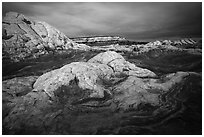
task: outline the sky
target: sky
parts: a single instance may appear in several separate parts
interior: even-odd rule
[[[32,19],[44,21],[60,30],[69,37],[101,36],[117,36],[124,37],[130,40],[141,40],[139,41],[162,39],[169,39],[189,37],[202,37],[202,2],[197,2],[193,3],[187,2],[180,3],[176,2],[166,2],[162,3],[150,2],[123,2],[99,2],[68,2],[64,3],[50,2],[51,3],[43,2],[29,2],[25,3],[21,2],[13,3],[15,2],[2,2],[2,11],[3,17],[6,12],[12,11],[24,14],[26,16]]]

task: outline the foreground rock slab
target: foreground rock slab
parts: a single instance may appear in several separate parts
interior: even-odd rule
[[[178,113],[182,113],[186,107],[182,105],[194,91],[197,95],[201,91],[202,83],[201,74],[190,72],[178,72],[165,75],[158,77],[152,71],[138,67],[125,60],[120,54],[112,51],[108,51],[97,55],[86,62],[74,62],[52,71],[46,73],[41,76],[17,77],[12,79],[6,80],[2,82],[3,96],[3,133],[6,134],[95,134],[99,132],[107,132],[104,127],[110,128],[110,134],[116,134],[127,125],[135,124],[140,127],[153,124],[151,128]],[[191,83],[198,84],[194,87]],[[191,90],[185,90],[186,87]]]

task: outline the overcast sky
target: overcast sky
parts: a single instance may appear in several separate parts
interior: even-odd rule
[[[115,35],[124,37],[131,40],[139,40],[162,39],[170,38],[193,37],[201,37],[202,33],[202,3],[152,3],[148,2],[142,3],[135,2],[131,3],[94,3],[88,2],[82,3],[76,2],[78,3],[24,3],[20,2],[16,3],[5,3],[5,1],[2,5],[3,13],[3,17],[7,11],[13,11],[21,13],[33,19],[34,18],[38,20],[44,21],[57,28],[64,33],[69,37],[89,36],[96,35]]]

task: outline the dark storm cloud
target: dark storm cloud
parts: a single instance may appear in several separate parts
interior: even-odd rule
[[[202,33],[202,3],[136,3],[138,2],[130,3],[92,3],[88,2],[84,3],[78,3],[3,3],[3,14],[9,11],[15,11],[23,14],[31,18],[32,18],[44,21],[56,27],[70,37],[93,35],[117,35],[125,37],[129,39],[159,39],[175,37],[201,37]]]

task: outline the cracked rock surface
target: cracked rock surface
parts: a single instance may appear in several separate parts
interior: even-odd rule
[[[69,85],[70,81],[74,80],[78,81],[79,88],[92,90],[93,93],[91,93],[90,97],[96,97],[103,98],[104,96],[104,90],[103,85],[101,85],[97,82],[103,79],[108,80],[112,77],[117,74],[124,73],[122,74],[129,75],[143,77],[154,77],[157,75],[150,71],[151,70],[144,69],[137,67],[124,59],[121,55],[113,51],[106,51],[108,52],[101,53],[97,55],[91,59],[87,62],[74,62],[70,64],[66,65],[59,69],[51,71],[41,76],[40,76],[34,84],[34,90],[41,91],[45,91],[49,96],[53,97],[54,95],[54,91],[61,87],[62,85],[67,86],[65,85]]]
[[[37,76],[19,77],[3,81],[3,133],[8,134],[101,134],[107,132],[111,134],[119,134],[125,130],[122,125],[126,124],[131,125],[131,122],[136,120],[138,125],[148,123],[152,129],[155,125],[153,123],[164,122],[166,117],[172,114],[183,112],[185,107],[181,105],[182,100],[187,100],[187,94],[191,94],[188,92],[184,93],[183,89],[186,81],[197,79],[196,82],[201,80],[200,74],[192,72],[180,72],[168,74],[161,77],[159,77],[149,70],[137,67],[124,59],[120,54],[109,50],[108,52],[100,53],[86,62],[74,62],[66,65],[60,68],[46,73],[41,76]],[[133,112],[136,118],[133,120],[126,120]],[[197,87],[201,87],[201,84],[197,83]],[[101,124],[95,125],[94,121]],[[104,131],[103,127],[109,128]],[[153,126],[148,122],[152,121]],[[184,94],[181,99],[180,94]],[[145,118],[140,116],[145,114]],[[173,98],[180,98],[180,100],[175,99]]]
[[[14,12],[8,12],[5,16],[2,21],[2,28],[3,34],[2,38],[3,48],[3,59],[10,58],[10,60],[14,61],[15,62],[29,58],[36,58],[40,56],[41,55],[47,54],[50,52],[55,52],[66,49],[72,48],[79,49],[80,47],[84,48],[85,46],[83,45],[81,46],[68,38],[61,32],[59,30],[44,22],[38,21],[34,21],[21,14]]]

